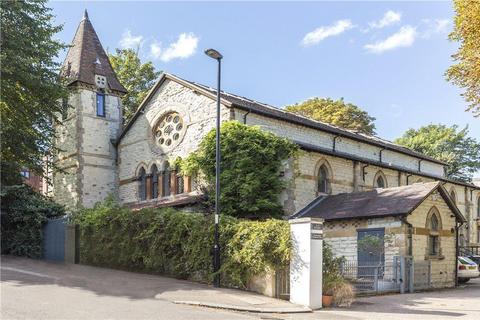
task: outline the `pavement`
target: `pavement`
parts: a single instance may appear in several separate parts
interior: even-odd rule
[[[152,304],[153,310],[157,310],[162,301],[170,304],[177,304],[179,309],[186,305],[207,307],[223,310],[231,310],[264,313],[298,313],[310,312],[310,310],[286,301],[267,297],[254,293],[240,290],[221,288],[214,288],[204,284],[155,275],[143,274],[83,265],[73,265],[47,262],[42,260],[35,260],[9,256],[2,256],[1,271],[2,318],[28,318],[34,314],[42,314],[44,309],[53,308],[45,313],[58,309],[60,318],[76,318],[84,314],[75,308],[68,308],[59,307],[58,302],[63,301],[65,306],[72,305],[66,299],[69,294],[72,298],[79,295],[75,300],[89,300],[97,297],[99,301],[104,300],[112,301],[123,300]],[[32,311],[18,314],[18,309],[25,309],[23,305],[29,305]],[[43,300],[41,304],[34,307],[36,299]],[[94,305],[98,304],[97,301],[91,301]],[[52,296],[52,300],[43,298]],[[139,314],[145,313],[143,309]]]
[[[366,319],[411,320],[466,319],[480,319],[480,279],[473,280],[459,288],[453,289],[400,295],[400,294],[362,298],[358,298],[350,308],[334,308],[302,313],[281,313],[288,311],[306,311],[302,308],[282,300],[273,299],[249,292],[224,288],[220,289],[197,283],[154,275],[143,274],[81,265],[70,265],[50,263],[44,261],[2,256],[1,264],[0,319],[191,319],[267,319],[271,320],[320,319],[353,320]]]

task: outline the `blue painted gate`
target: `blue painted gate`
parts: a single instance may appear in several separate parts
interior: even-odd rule
[[[62,262],[65,260],[65,232],[67,219],[68,218],[64,217],[49,220],[43,227],[43,242],[42,246],[43,258],[47,260],[57,261]]]

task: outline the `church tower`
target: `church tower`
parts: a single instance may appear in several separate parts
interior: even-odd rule
[[[82,207],[92,207],[96,202],[104,200],[108,195],[118,191],[118,174],[116,160],[116,148],[114,144],[120,132],[122,125],[122,114],[121,97],[127,91],[118,80],[113,69],[88,16],[86,10],[84,16],[79,25],[62,67],[62,74],[67,80],[67,84],[71,91],[68,101],[64,101],[66,111],[62,116],[62,123],[56,126],[57,136],[56,147],[60,149],[56,162],[59,169],[54,172],[53,179],[53,191],[55,200],[71,209]]]

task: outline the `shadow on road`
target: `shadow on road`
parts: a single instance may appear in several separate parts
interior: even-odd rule
[[[9,256],[2,256],[1,282],[13,282],[16,286],[45,285],[55,284],[55,285],[82,289],[91,291],[98,295],[118,296],[127,297],[131,299],[149,299],[153,298],[157,295],[167,291],[202,290],[212,289],[207,285],[155,275],[143,274],[117,270],[81,265],[76,265],[48,262],[41,260],[34,260]]]

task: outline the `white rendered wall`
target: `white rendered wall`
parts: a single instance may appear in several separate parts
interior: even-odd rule
[[[305,306],[312,309],[317,309],[322,307],[322,259],[323,241],[320,237],[324,234],[322,230],[312,230],[312,224],[323,226],[323,220],[314,218],[301,218],[290,220],[291,235],[293,244],[292,255],[290,265],[290,302]]]

